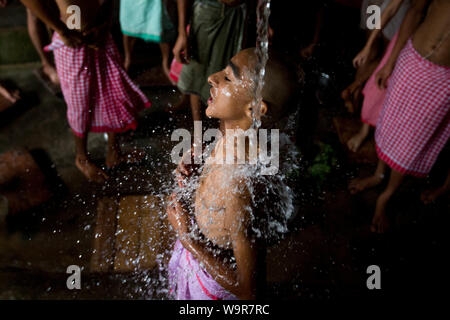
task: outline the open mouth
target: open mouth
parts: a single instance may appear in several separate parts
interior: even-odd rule
[[[212,87],[210,90],[210,97],[207,102],[208,102],[209,105],[210,103],[214,102],[215,97],[214,95],[214,91]]]

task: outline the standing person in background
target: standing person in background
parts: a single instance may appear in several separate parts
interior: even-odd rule
[[[193,120],[199,122],[202,118],[202,104],[208,100],[210,87],[207,82],[208,76],[224,68],[233,56],[242,49],[244,37],[246,14],[246,5],[244,0],[177,0],[178,12],[178,38],[173,49],[173,53],[177,61],[184,64],[178,83],[178,87],[184,94],[189,94]],[[192,6],[192,15],[190,24],[189,41],[186,28],[189,22],[189,13]]]
[[[146,41],[159,43],[162,56],[162,67],[165,74],[170,81],[174,84],[169,75],[170,71],[169,63],[170,49],[170,42],[174,40],[175,36],[175,30],[167,11],[165,4],[162,0],[120,0],[120,22],[123,35],[123,40],[125,57],[124,66],[128,72],[131,64],[133,48],[137,37],[138,38]]]
[[[59,90],[60,83],[58,77],[51,53],[45,52],[43,47],[50,42],[49,32],[45,24],[40,20],[26,7],[27,15],[27,25],[29,36],[41,60],[42,67],[34,72],[46,85],[54,93]],[[42,0],[43,4],[46,8],[46,10],[51,10],[52,6],[50,0]],[[0,0],[0,8],[6,7],[12,0]]]
[[[50,42],[49,32],[45,24],[39,19],[27,8],[27,26],[29,35],[32,42],[41,60],[42,68],[36,70],[35,73],[38,78],[54,93],[60,91],[60,83],[54,63],[52,54],[44,51],[44,46]],[[47,5],[50,10],[51,6]]]
[[[384,40],[391,40],[381,61],[369,79],[366,83],[362,92],[364,96],[361,114],[361,120],[363,123],[359,132],[349,139],[347,143],[349,150],[356,152],[369,134],[370,130],[370,126],[375,127],[377,122],[378,118],[386,93],[386,89],[382,88],[378,88],[375,82],[375,76],[388,60],[397,39],[397,32],[410,5],[410,0],[390,0],[383,11],[381,18],[381,29],[374,29],[371,33],[364,47],[353,60],[353,64],[356,68],[365,63],[370,56],[375,41],[382,31]]]
[[[390,225],[385,211],[391,198],[401,185],[406,175],[426,178],[450,136],[450,0],[414,0],[400,28],[396,43],[388,60],[376,75],[375,82],[381,88],[386,88],[388,79],[391,77],[381,113],[377,123],[375,137],[377,152],[379,160],[375,173],[369,177],[352,181],[349,186],[351,192],[356,193],[379,184],[384,180],[387,166],[391,169],[388,184],[377,200],[371,228],[373,232],[384,233]],[[440,192],[448,190],[449,178],[448,178]],[[421,200],[426,202],[429,195]]]
[[[383,52],[386,47],[389,40],[383,42],[377,34],[372,44],[372,49],[364,61],[355,66],[356,72],[354,81],[341,92],[341,97],[344,101],[344,105],[351,114],[358,110],[361,103],[362,91],[364,84],[373,72],[380,61],[380,53]],[[360,28],[366,31],[366,39],[369,35],[369,30],[367,28],[367,18],[368,20],[367,9],[369,5],[376,5],[383,8],[390,0],[363,0],[361,6],[361,11]]]
[[[89,132],[104,132],[108,134],[108,149],[106,157],[106,166],[111,168],[123,162],[130,162],[138,160],[131,154],[122,154],[116,134],[129,130],[135,129],[137,125],[137,112],[151,105],[147,98],[130,79],[123,67],[120,55],[110,33],[110,25],[112,17],[113,5],[112,0],[54,0],[49,11],[42,1],[28,0],[21,0],[31,11],[55,31],[52,43],[45,48],[54,52],[56,66],[61,83],[61,87],[67,106],[67,117],[74,136],[76,153],[75,160],[76,167],[85,175],[87,179],[102,184],[109,176],[92,162],[87,149],[87,137]],[[66,9],[72,5],[80,6],[81,18],[81,24],[79,29],[70,30],[65,23],[69,16]]]

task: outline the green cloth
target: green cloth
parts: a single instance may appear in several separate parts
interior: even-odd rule
[[[178,83],[179,89],[184,93],[200,95],[204,103],[209,97],[210,86],[207,82],[207,78],[212,74],[217,72],[225,68],[231,58],[241,50],[243,38],[245,18],[245,4],[237,7],[229,7],[215,0],[196,0],[194,4],[192,19],[189,32],[191,52],[191,59],[189,64],[183,66]]]
[[[175,36],[175,29],[168,15],[167,9],[161,0],[120,0],[120,21],[122,33],[126,35],[142,39],[146,41],[158,42],[170,42]]]

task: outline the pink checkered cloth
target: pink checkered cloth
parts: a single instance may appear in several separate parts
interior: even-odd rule
[[[390,42],[384,54],[382,59],[375,70],[367,81],[362,92],[364,96],[363,104],[361,111],[361,120],[366,123],[374,127],[375,127],[379,117],[380,111],[381,111],[386,94],[386,89],[380,89],[377,85],[375,79],[377,74],[385,65],[391,54],[396,42],[399,33],[396,33]]]
[[[377,124],[375,137],[378,156],[392,168],[402,173],[419,177],[424,177],[429,173],[438,156],[450,137],[450,67],[437,65],[423,58],[414,48],[410,39],[399,56],[387,90],[386,98]]]
[[[110,34],[103,48],[94,49],[85,45],[75,48],[71,48],[65,45],[56,31],[51,44],[45,47],[45,51],[53,51],[58,75],[61,83],[61,89],[68,107],[67,114],[69,124],[75,134],[81,137],[85,136],[88,132],[122,132],[136,128],[137,124],[136,116],[139,111],[152,105],[148,99],[130,79],[122,66],[120,55]]]

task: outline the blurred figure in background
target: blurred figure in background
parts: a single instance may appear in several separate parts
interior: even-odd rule
[[[246,18],[245,11],[246,7],[245,0],[197,0],[193,1],[183,0],[177,0],[178,10],[178,38],[173,49],[173,53],[177,61],[184,64],[178,82],[178,87],[184,94],[189,94],[193,120],[199,122],[202,118],[202,104],[208,100],[210,87],[206,80],[208,76],[224,68],[232,57],[242,49]],[[190,22],[189,40],[188,42],[187,26]],[[192,16],[190,20],[188,14],[192,8]]]
[[[60,92],[60,83],[54,63],[52,52],[45,52],[43,47],[50,42],[49,30],[48,30],[46,25],[32,13],[32,11],[27,8],[27,25],[29,36],[40,58],[42,67],[34,71],[34,73],[53,94]],[[46,10],[52,10],[51,0],[42,0],[43,4],[46,8]]]
[[[99,183],[104,182],[108,177],[104,171],[93,163],[87,150],[87,137],[89,132],[103,132],[108,133],[108,151],[106,157],[106,166],[110,168],[124,162],[130,162],[138,160],[131,155],[122,154],[117,138],[117,133],[135,129],[137,125],[137,114],[140,110],[150,106],[150,102],[131,80],[124,69],[118,50],[112,39],[110,29],[113,7],[112,0],[59,0],[51,1],[52,5],[50,11],[42,1],[28,0],[21,1],[37,16],[55,31],[52,43],[44,49],[54,52],[56,65],[63,95],[67,105],[67,117],[74,136],[76,151],[75,166],[85,175],[87,179]],[[69,29],[65,22],[70,16],[66,9],[72,5],[79,5],[81,14],[81,24],[79,29]]]
[[[376,75],[375,82],[381,88],[388,88],[382,109],[377,123],[375,136],[377,152],[379,160],[375,173],[371,177],[353,180],[349,186],[351,192],[355,193],[380,184],[384,179],[387,167],[391,168],[388,184],[377,200],[371,228],[372,232],[383,233],[388,229],[389,225],[386,209],[389,201],[401,185],[406,175],[425,178],[429,173],[450,136],[450,0],[414,0],[400,28],[397,40],[389,58]],[[436,190],[439,194],[448,191],[449,176],[442,188]],[[430,197],[429,193],[421,197],[424,202]]]
[[[170,71],[169,63],[170,51],[170,42],[174,40],[175,36],[175,28],[170,18],[163,0],[120,0],[120,22],[123,35],[123,40],[125,57],[124,68],[128,71],[132,62],[132,54],[136,38],[141,39],[145,41],[158,43],[160,47],[162,56],[162,67],[165,74],[170,81],[174,84],[174,82],[169,75]]]
[[[375,75],[384,65],[388,59],[397,40],[397,32],[410,5],[410,0],[390,0],[382,4],[389,3],[382,11],[381,22],[381,29],[374,29],[371,33],[364,47],[353,60],[353,65],[357,68],[366,62],[372,54],[374,44],[381,33],[383,33],[383,40],[386,41],[390,40],[389,44],[381,61],[366,83],[362,92],[364,96],[361,114],[361,119],[363,123],[359,132],[349,139],[347,146],[351,151],[356,152],[367,137],[370,131],[370,126],[375,127],[377,122],[380,111],[387,91],[383,88],[378,88],[375,82]]]
[[[366,59],[355,66],[356,70],[354,81],[341,92],[341,97],[344,101],[344,105],[350,113],[353,113],[359,109],[361,103],[363,86],[375,69],[381,59],[380,54],[387,46],[388,41],[391,40],[382,41],[378,33],[377,33],[371,45],[372,49],[367,56]],[[367,18],[368,20],[367,9],[369,5],[376,5],[380,7],[384,6],[391,0],[363,0],[361,4],[360,23],[360,28],[366,32],[366,38],[368,38],[370,30],[367,27]]]

